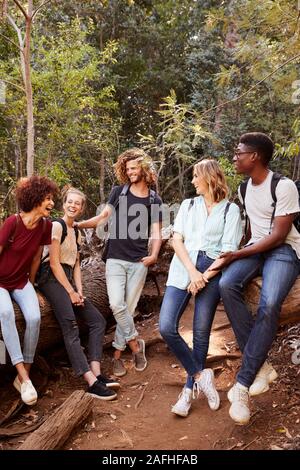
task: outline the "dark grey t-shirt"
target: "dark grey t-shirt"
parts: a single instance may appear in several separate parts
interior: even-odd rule
[[[138,262],[144,257],[148,255],[148,242],[151,224],[162,221],[162,214],[161,210],[162,200],[155,192],[154,202],[150,205],[150,195],[145,198],[138,197],[132,194],[129,188],[126,196],[120,196],[124,186],[117,186],[112,189],[108,199],[108,203],[115,207],[119,197],[119,203],[112,216],[109,226],[109,241],[107,259],[111,258],[134,262]]]

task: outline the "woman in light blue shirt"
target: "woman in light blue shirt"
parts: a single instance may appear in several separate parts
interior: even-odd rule
[[[220,398],[214,384],[214,377],[212,369],[204,369],[208,350],[211,328],[216,309],[220,299],[219,286],[220,272],[213,270],[215,261],[222,252],[235,251],[238,247],[242,237],[242,227],[239,208],[236,204],[229,202],[227,198],[228,190],[223,172],[216,160],[205,159],[194,166],[192,183],[198,196],[193,199],[184,200],[181,205],[174,224],[173,246],[175,253],[171,263],[167,282],[167,286],[160,313],[160,332],[171,350],[182,364],[189,376],[176,404],[172,408],[172,412],[183,417],[188,415],[192,400],[192,389],[198,396],[201,391],[207,397],[209,406],[213,410],[218,410],[220,403]],[[178,331],[179,322],[192,295],[196,297],[193,324],[193,349],[192,352]]]

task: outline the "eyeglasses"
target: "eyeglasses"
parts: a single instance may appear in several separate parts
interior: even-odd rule
[[[238,157],[236,158],[239,159],[241,155],[246,154],[250,154],[255,152],[253,151],[243,151],[245,152],[240,151],[238,149],[234,150],[234,156]]]

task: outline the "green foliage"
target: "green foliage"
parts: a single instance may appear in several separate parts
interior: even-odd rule
[[[239,182],[230,161],[233,149],[241,133],[257,130],[270,134],[277,145],[273,168],[295,178],[299,176],[299,106],[291,101],[300,73],[299,14],[295,0],[231,0],[227,1],[211,0],[76,0],[72,2],[57,0],[46,5],[37,16],[32,34],[32,73],[36,130],[36,154],[37,170],[54,178],[61,185],[70,182],[88,193],[91,213],[99,200],[99,177],[106,195],[114,179],[112,165],[118,153],[129,146],[140,145],[151,153],[157,164],[159,175],[159,188],[166,202],[178,200],[189,195],[191,168],[198,158],[211,157],[219,159],[233,194]],[[8,195],[15,179],[24,174],[26,143],[26,105],[20,71],[18,52],[12,27],[2,23],[0,33],[10,40],[0,40],[0,78],[8,82],[5,104],[0,105],[0,143],[1,175],[0,190],[6,209],[14,207]]]
[[[243,180],[244,179],[242,175],[237,175],[235,171],[234,167],[231,161],[227,158],[223,156],[221,156],[218,160],[219,163],[225,175],[226,179],[230,192],[229,197],[235,199],[237,199],[237,193],[238,187]]]
[[[170,94],[164,99],[157,113],[161,118],[160,129],[156,137],[150,134],[146,135],[139,134],[141,143],[145,150],[152,154],[154,158],[159,165],[159,174],[164,182],[164,185],[160,185],[160,190],[163,196],[170,187],[174,177],[174,170],[178,172],[179,188],[180,195],[183,196],[185,192],[185,178],[183,178],[186,170],[195,162],[203,152],[203,141],[213,139],[212,134],[206,130],[204,121],[200,114],[194,110],[187,104],[178,104],[175,91],[171,90]],[[173,197],[176,199],[176,193]],[[178,184],[175,188],[178,189]]]

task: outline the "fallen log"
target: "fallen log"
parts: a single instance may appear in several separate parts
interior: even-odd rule
[[[105,265],[99,255],[83,260],[82,265],[82,278],[84,295],[91,300],[94,305],[98,308],[107,321],[108,327],[115,322],[109,304],[106,287],[105,272]],[[137,312],[141,311],[147,313],[158,309],[164,292],[165,280],[171,256],[170,249],[165,249],[160,257],[159,263],[149,270],[149,275],[138,306]],[[63,340],[60,328],[49,304],[45,297],[37,290],[41,313],[41,326],[37,352],[42,352],[58,344],[62,343]],[[14,306],[17,328],[21,339],[24,336],[25,324],[23,316],[17,304],[14,301]],[[154,276],[162,290],[159,296],[153,280]],[[84,333],[86,330],[83,323],[78,319],[80,330]],[[0,339],[2,339],[1,328],[0,329]]]
[[[112,313],[109,307],[108,299],[106,290],[105,273],[105,265],[99,258],[88,263],[83,266],[82,274],[84,290],[84,295],[90,299],[101,312],[106,319],[112,321],[113,319]],[[49,304],[45,297],[37,290],[41,313],[41,324],[39,341],[37,349],[37,352],[44,351],[62,342],[63,340],[60,328]],[[24,318],[17,304],[14,301],[14,306],[17,328],[21,338],[23,338],[25,326]],[[79,318],[80,329],[84,331],[84,327]],[[0,331],[0,340],[1,338],[1,329]]]
[[[299,275],[294,285],[290,291],[282,306],[279,320],[281,325],[290,323],[299,322],[300,320],[300,277]],[[245,292],[245,297],[248,304],[253,314],[255,314],[257,309],[259,300],[260,292],[262,284],[262,277],[256,278],[250,283]]]
[[[49,450],[60,449],[66,441],[75,427],[79,426],[82,422],[86,420],[91,412],[94,399],[82,390],[75,390],[70,396],[60,407],[56,409],[52,415],[34,432],[29,436],[19,448],[18,450]]]
[[[279,324],[281,325],[300,322],[300,277],[299,275],[294,285],[290,291],[282,306],[282,307],[279,319]],[[262,277],[257,277],[251,281],[245,290],[245,299],[253,315],[256,314],[259,302],[261,286],[262,286]],[[224,307],[222,301],[218,305],[217,311],[224,313]]]
[[[108,326],[112,325],[114,321],[112,313],[110,309],[106,290],[105,269],[105,265],[99,256],[82,261],[82,273],[84,293],[95,305],[101,312],[108,321]],[[162,298],[165,288],[165,284],[172,252],[169,243],[166,243],[160,255],[158,263],[150,271],[138,306],[137,311],[146,314],[159,310]],[[46,299],[38,291],[38,296],[41,309],[41,325],[40,336],[38,346],[38,352],[44,351],[62,342],[62,337],[60,328]],[[280,317],[280,324],[292,323],[300,321],[300,275],[295,284],[291,290],[283,305]],[[261,278],[256,278],[250,283],[245,292],[245,297],[254,315],[257,309],[261,285]],[[16,323],[22,339],[25,325],[24,319],[17,305],[15,303]],[[159,287],[160,295],[152,278],[155,277]],[[224,308],[221,301],[217,309],[224,312]],[[79,320],[80,327],[84,332],[84,328]]]

